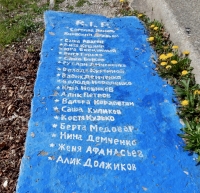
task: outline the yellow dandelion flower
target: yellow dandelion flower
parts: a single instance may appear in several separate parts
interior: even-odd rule
[[[161,62],[160,65],[162,66],[166,66],[167,64],[167,62]]]
[[[152,41],[154,41],[154,37],[149,37],[147,40],[151,42]]]
[[[188,74],[188,71],[187,70],[183,70],[181,74],[183,75],[181,76],[184,76]]]
[[[155,26],[153,23],[150,27],[150,28],[154,28]]]
[[[162,61],[166,61],[168,58],[166,55],[162,60]]]
[[[200,90],[195,90],[194,93],[194,95],[198,95],[196,94],[200,95]]]
[[[157,27],[152,28],[156,31],[157,29],[158,31],[158,27]]]
[[[125,2],[123,1],[125,0],[120,0],[121,3]]]
[[[172,60],[171,63],[172,64],[177,64],[177,61],[176,60]]]
[[[171,47],[173,48],[171,49],[177,50],[179,47],[175,45]]]
[[[166,68],[167,69],[171,69],[172,66],[171,65],[167,65]]]
[[[167,59],[167,55],[163,54],[162,53],[159,57],[160,60],[166,60]]]
[[[187,56],[191,53],[188,51],[183,51],[183,54]]]
[[[189,102],[188,100],[185,100],[181,101],[181,103],[182,106],[186,106],[190,103]]]
[[[161,58],[165,57],[165,54],[161,54],[159,57],[159,59],[163,59]]]
[[[168,53],[165,55],[169,58],[171,58],[173,55],[173,53]]]
[[[143,16],[143,14],[138,14],[138,16],[137,14],[138,18]]]

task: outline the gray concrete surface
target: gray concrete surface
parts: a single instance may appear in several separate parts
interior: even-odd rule
[[[170,38],[175,44],[179,46],[181,51],[187,50],[190,51],[190,58],[193,60],[191,65],[195,68],[193,72],[196,76],[196,81],[200,84],[200,0],[129,0],[132,8],[146,13],[152,20],[155,19],[163,22],[167,30],[170,34]]]

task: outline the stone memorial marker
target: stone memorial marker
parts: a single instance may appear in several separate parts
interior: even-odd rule
[[[156,58],[155,54],[147,41],[147,33],[144,27],[136,17],[110,18],[94,15],[87,15],[48,11],[45,15],[46,28],[44,41],[41,53],[41,59],[34,90],[34,97],[32,101],[32,111],[26,142],[25,152],[21,165],[17,188],[17,193],[101,193],[113,193],[117,192],[136,193],[144,192],[157,193],[195,193],[200,192],[200,171],[195,161],[196,156],[183,151],[182,147],[185,143],[177,136],[182,126],[176,112],[176,105],[171,102],[174,97],[173,89],[153,71],[155,67],[152,61],[152,57]]]

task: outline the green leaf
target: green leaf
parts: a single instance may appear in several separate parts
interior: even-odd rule
[[[199,164],[200,160],[200,155],[198,155],[197,163],[198,162]]]

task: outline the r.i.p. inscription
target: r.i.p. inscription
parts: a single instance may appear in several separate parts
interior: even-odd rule
[[[42,193],[103,192],[107,193],[120,192],[150,192],[154,193],[161,192],[198,192],[199,188],[198,175],[199,168],[195,166],[195,157],[189,156],[182,149],[183,142],[177,135],[181,126],[176,115],[176,106],[172,103],[173,89],[156,75],[152,59],[155,55],[146,40],[147,36],[145,29],[138,19],[133,17],[117,18],[110,19],[102,16],[92,15],[83,15],[49,11],[45,13],[46,30],[41,55],[41,61],[35,86],[32,107],[32,111],[26,143],[26,150],[22,162],[17,189],[17,193]]]

